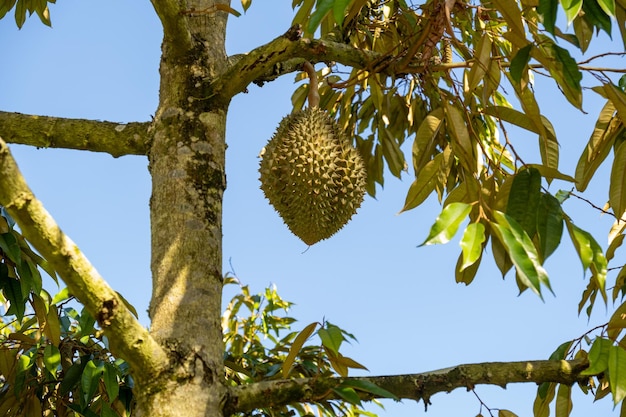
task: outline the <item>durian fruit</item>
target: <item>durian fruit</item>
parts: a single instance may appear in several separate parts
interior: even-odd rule
[[[261,189],[292,232],[308,245],[330,237],[342,228],[350,219],[362,203],[366,184],[366,170],[362,157],[328,114],[314,105],[306,109],[291,114],[282,119],[275,133],[264,149],[260,166]]]

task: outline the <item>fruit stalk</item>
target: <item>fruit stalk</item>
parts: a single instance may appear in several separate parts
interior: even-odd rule
[[[318,107],[320,100],[318,89],[318,81],[316,72],[314,67],[309,61],[305,61],[303,65],[303,69],[307,74],[309,78],[309,87],[308,98],[309,108]]]

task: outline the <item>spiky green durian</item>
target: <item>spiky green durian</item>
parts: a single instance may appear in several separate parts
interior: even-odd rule
[[[261,189],[292,232],[309,245],[330,237],[343,227],[350,219],[363,201],[366,183],[366,170],[362,157],[326,112],[316,107],[313,107],[287,115],[280,123],[276,132],[265,147],[260,166]]]

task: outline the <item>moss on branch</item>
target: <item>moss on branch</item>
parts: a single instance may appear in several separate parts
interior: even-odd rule
[[[168,358],[164,351],[152,338],[147,331],[124,305],[117,293],[107,284],[72,240],[65,235],[40,202],[32,193],[20,172],[5,142],[0,139],[0,205],[4,206],[19,226],[23,235],[33,246],[53,267],[67,285],[70,291],[88,310],[93,317],[97,318],[110,342],[111,351],[128,362],[138,380],[147,381],[153,378],[168,366]]]
[[[579,374],[589,366],[587,360],[578,359],[574,360],[503,362],[468,364],[426,373],[388,376],[337,378],[314,378],[268,381],[231,388],[225,410],[225,415],[262,408],[283,406],[291,403],[324,401],[340,399],[333,390],[341,384],[350,386],[350,381],[367,381],[394,394],[399,399],[421,400],[428,406],[431,395],[441,392],[449,392],[458,388],[472,389],[477,385],[497,385],[503,387],[511,383],[535,383],[552,382],[570,385],[578,381],[585,381],[588,377],[584,377]],[[367,392],[358,391],[362,400],[371,400],[379,397]]]
[[[30,115],[18,113],[0,112],[0,137],[8,143],[22,144],[45,148],[63,148],[108,153],[115,157],[126,155],[145,155],[150,141],[148,130],[150,122],[121,124],[112,122]]]

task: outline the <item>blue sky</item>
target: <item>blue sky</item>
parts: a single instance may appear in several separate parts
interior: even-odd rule
[[[604,306],[598,305],[592,318],[577,317],[577,303],[587,283],[568,237],[546,265],[556,297],[546,294],[544,303],[529,291],[518,297],[513,274],[503,280],[493,262],[486,257],[473,284],[468,287],[454,283],[454,266],[460,250],[457,238],[445,246],[419,247],[440,209],[434,198],[412,211],[397,216],[413,176],[409,172],[400,181],[388,175],[375,200],[368,196],[355,218],[335,236],[309,248],[291,234],[263,196],[258,183],[258,154],[283,116],[290,112],[295,75],[288,75],[261,88],[251,85],[248,93],[233,98],[227,128],[227,189],[224,202],[224,272],[232,265],[240,280],[256,292],[273,283],[284,298],[297,303],[290,314],[299,319],[296,328],[326,319],[355,334],[359,342],[346,347],[345,353],[368,367],[371,375],[423,372],[465,363],[547,358],[557,346],[606,321]],[[127,122],[149,120],[158,105],[158,69],[162,31],[149,2],[113,0],[105,2],[65,0],[51,7],[53,30],[31,18],[19,32],[10,15],[0,21],[0,109],[4,111]],[[137,307],[145,324],[150,293],[148,200],[150,188],[146,157],[131,156],[114,159],[110,155],[49,149],[41,150],[16,145],[10,147],[31,187],[64,230],[79,246],[109,283]],[[543,112],[553,121],[561,144],[561,171],[571,174],[591,131],[602,102],[590,91],[585,97],[586,115],[572,109],[549,80],[536,79]],[[228,54],[244,52],[285,32],[292,18],[291,1],[269,2],[256,1],[245,16],[230,19],[227,40]],[[477,392],[489,407],[510,409],[521,416],[530,416],[536,387],[519,383],[506,389],[478,387]],[[475,416],[481,409],[474,395],[459,389],[453,393],[434,395],[427,416]],[[564,207],[582,227],[591,230],[604,246],[611,219],[572,199]],[[612,405],[609,399],[593,405],[591,397],[576,395],[572,416],[611,415]],[[608,165],[602,167],[586,195],[602,207],[607,197]],[[406,401],[401,404],[386,402],[382,416],[422,416],[424,405]],[[536,137],[511,129],[509,133],[529,159],[536,158]],[[567,185],[553,184],[552,193]],[[589,77],[586,86],[596,85]]]

